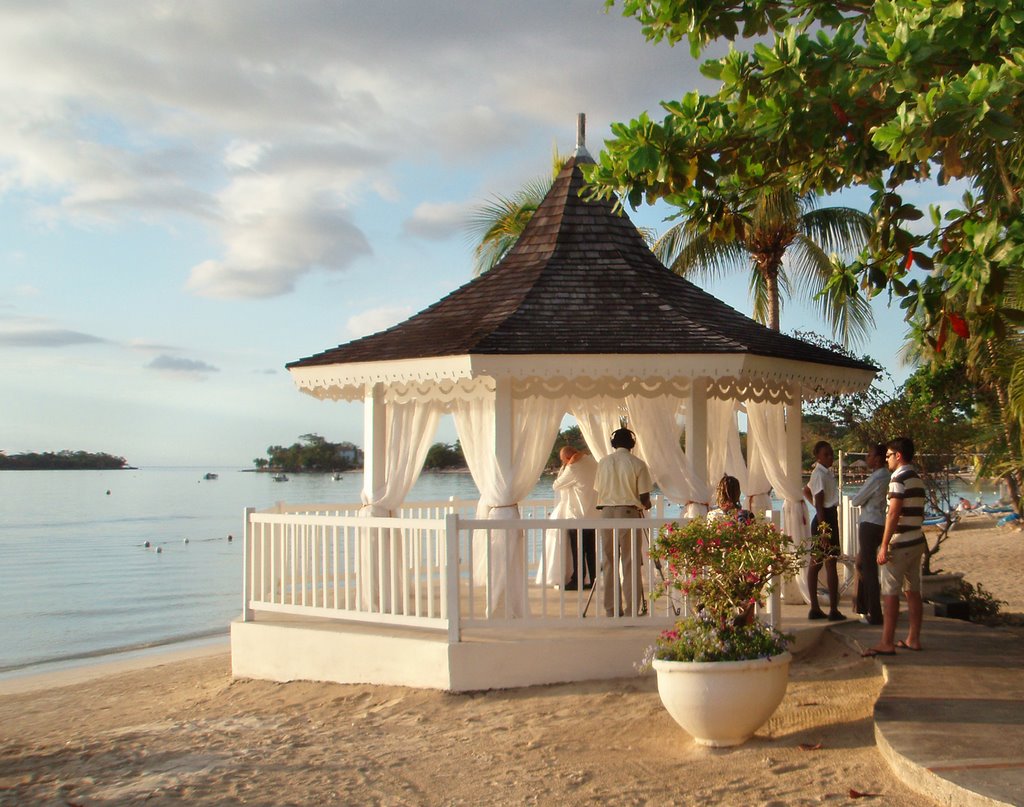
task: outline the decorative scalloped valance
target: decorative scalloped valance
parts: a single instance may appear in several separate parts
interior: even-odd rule
[[[870,384],[874,374],[862,370],[744,354],[688,355],[631,355],[597,355],[465,356],[375,363],[294,367],[290,371],[297,386],[305,393],[321,399],[362,400],[373,385],[382,384],[386,401],[433,400],[444,403],[493,395],[498,379],[509,379],[513,398],[589,399],[600,396],[685,397],[696,378],[706,383],[709,398],[793,403],[794,393],[805,399],[864,390]]]

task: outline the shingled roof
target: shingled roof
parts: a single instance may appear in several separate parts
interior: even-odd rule
[[[630,220],[606,200],[585,200],[578,193],[585,182],[579,165],[593,161],[584,152],[569,160],[512,250],[495,268],[458,288],[434,304],[396,326],[288,364],[288,369],[325,365],[471,355],[592,354],[746,354],[873,371],[876,367],[767,329],[669,270],[656,258]]]

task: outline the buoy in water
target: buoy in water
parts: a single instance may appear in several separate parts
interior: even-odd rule
[[[148,540],[144,542],[144,547],[146,548],[150,548],[151,544]]]
[[[106,495],[111,495],[111,491],[109,489],[107,490],[106,491]]]
[[[190,543],[189,542],[189,540],[187,537],[183,539],[183,543],[186,544]]]
[[[227,538],[228,542],[232,542],[233,540],[233,536],[230,534],[228,534]]]
[[[156,547],[156,552],[158,553],[162,553],[162,547],[158,547],[160,546]]]

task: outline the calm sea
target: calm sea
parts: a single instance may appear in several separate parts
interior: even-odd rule
[[[289,482],[274,482],[270,476],[228,468],[145,468],[116,471],[0,471],[0,677],[49,670],[87,659],[227,635],[229,623],[241,613],[242,533],[244,507],[264,508],[278,501],[340,503],[358,502],[362,479],[360,471],[336,481],[329,475],[291,475]],[[458,497],[476,498],[476,487],[466,474],[423,474],[409,499],[422,500]],[[539,495],[551,497],[549,479],[538,486]],[[216,480],[202,479],[206,471],[219,474]]]
[[[335,481],[328,475],[291,475],[289,482],[274,482],[270,475],[208,466],[204,468],[146,468],[117,471],[0,471],[0,677],[44,671],[91,659],[227,635],[229,623],[241,613],[242,533],[244,507],[265,508],[280,500],[298,503],[358,503],[363,476],[357,471]],[[468,474],[423,474],[408,499],[414,501],[477,497],[476,488]],[[531,498],[551,498],[551,478],[541,478]],[[206,471],[219,474],[216,480],[202,479]],[[679,508],[669,507],[666,515],[675,516]]]

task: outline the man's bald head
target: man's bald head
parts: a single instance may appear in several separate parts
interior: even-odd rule
[[[564,464],[568,463],[575,455],[579,453],[577,450],[570,446],[565,446],[560,449],[559,455],[561,462]]]

